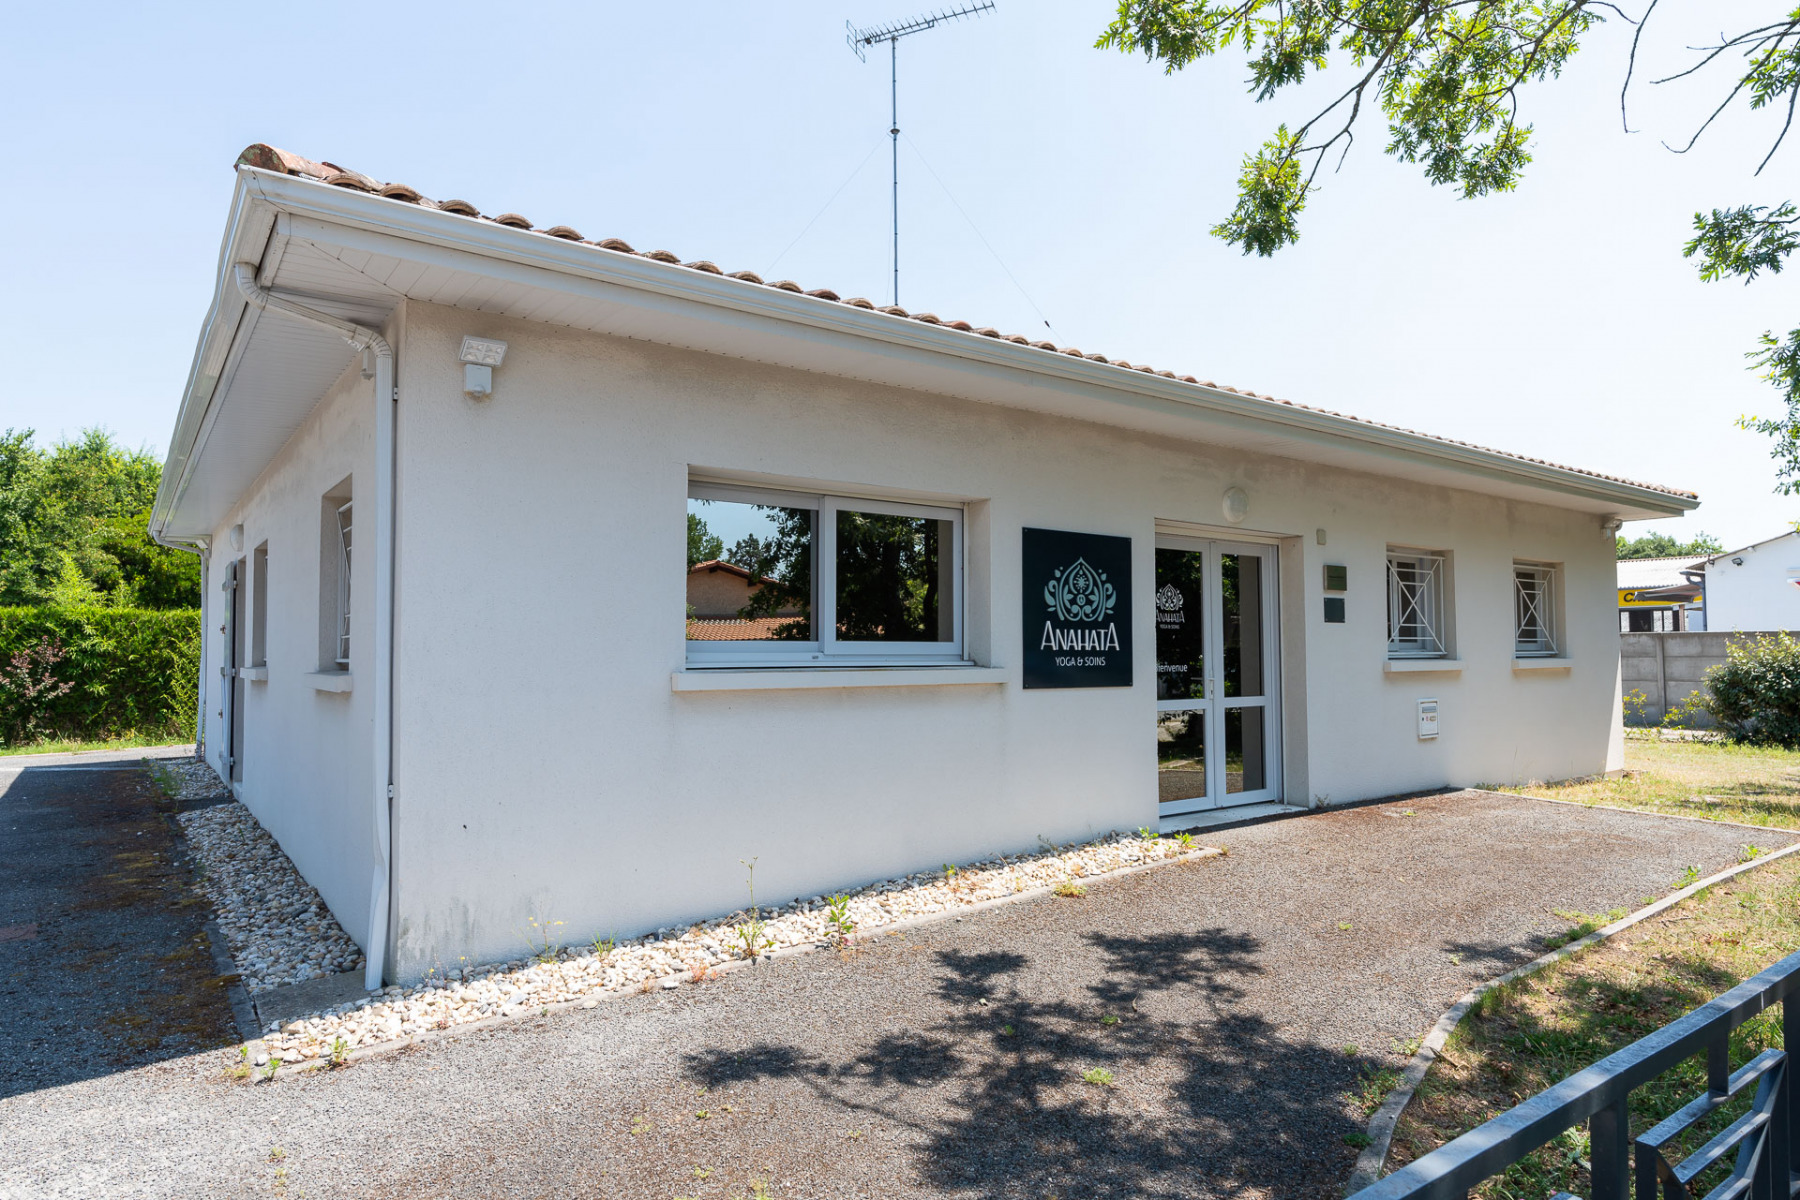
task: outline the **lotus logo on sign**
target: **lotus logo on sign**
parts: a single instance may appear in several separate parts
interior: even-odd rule
[[[1028,688],[1118,687],[1131,685],[1130,572],[1130,538],[1026,528],[1023,532],[1024,686]]]

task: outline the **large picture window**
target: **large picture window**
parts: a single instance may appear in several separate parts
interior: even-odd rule
[[[691,666],[957,663],[962,661],[962,510],[958,508],[697,482],[690,485],[687,521],[686,639]]]
[[[1431,658],[1447,656],[1447,641],[1445,635],[1445,562],[1443,554],[1390,549],[1387,560],[1388,622],[1388,657],[1393,658]]]

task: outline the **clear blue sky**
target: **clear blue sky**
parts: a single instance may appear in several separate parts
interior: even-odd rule
[[[1700,283],[1678,250],[1696,208],[1800,194],[1800,138],[1755,181],[1774,115],[1734,116],[1684,158],[1658,140],[1683,141],[1711,88],[1640,89],[1635,137],[1620,133],[1616,96],[1627,39],[1616,25],[1553,86],[1526,98],[1538,155],[1518,193],[1466,202],[1379,154],[1383,131],[1373,125],[1306,214],[1302,242],[1273,260],[1247,259],[1205,232],[1232,204],[1236,163],[1280,120],[1310,116],[1313,93],[1254,105],[1230,60],[1167,77],[1141,60],[1090,48],[1109,16],[1107,4],[1000,2],[996,14],[911,38],[901,44],[902,304],[1022,332],[1042,331],[1041,310],[1061,343],[1443,435],[1699,491],[1704,507],[1672,530],[1707,529],[1733,546],[1774,534],[1800,515],[1800,502],[1776,496],[1764,441],[1732,426],[1740,412],[1773,410],[1774,392],[1743,368],[1758,332],[1800,324],[1800,287],[1792,274],[1750,285]],[[95,424],[162,452],[210,292],[237,151],[258,140],[446,197],[630,242],[880,299],[887,295],[887,69],[846,49],[843,25],[910,15],[917,0],[811,0],[774,5],[347,5],[25,6],[10,18],[0,64],[6,119],[0,211],[1,306],[12,353],[0,426],[34,426],[47,441]],[[1717,29],[1676,27],[1672,14],[1658,45],[1717,37]],[[1016,285],[923,164],[927,160],[1018,281]],[[850,183],[798,243],[789,246],[847,177]],[[1730,6],[1753,17],[1771,1]]]

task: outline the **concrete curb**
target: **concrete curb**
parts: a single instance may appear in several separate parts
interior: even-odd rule
[[[593,993],[579,998],[526,1008],[514,1014],[500,1014],[444,1028],[429,1030],[401,1039],[363,1046],[349,1052],[342,1061],[343,1066],[426,1043],[477,1031],[511,1025],[530,1019],[625,999],[661,990],[654,980],[644,986]],[[920,914],[884,924],[851,939],[856,942],[962,918],[971,914],[1048,895],[1060,884],[1050,884],[933,913]],[[1099,875],[1082,877],[1082,884],[1098,884],[1149,870],[1227,855],[1221,848],[1202,846],[1177,856],[1121,868]],[[709,977],[753,967],[765,962],[818,953],[832,948],[822,942],[782,948],[752,960],[735,959],[711,967]],[[274,1072],[256,1071],[260,1082],[330,1067],[324,1056],[314,1059],[285,1062]],[[257,1042],[263,1036],[259,1028],[246,1042]],[[258,1050],[253,1044],[249,1052],[252,1061]]]
[[[1702,890],[1800,852],[1800,840],[1786,847],[1733,866],[1697,882],[1592,933],[1475,987],[1442,1015],[1402,1073],[1402,1081],[1370,1118],[1366,1131],[1371,1141],[1361,1152],[1345,1188],[1346,1197],[1380,1180],[1399,1118],[1434,1061],[1469,1010],[1487,993],[1567,959],[1679,904]],[[1487,793],[1511,797],[1511,793]]]

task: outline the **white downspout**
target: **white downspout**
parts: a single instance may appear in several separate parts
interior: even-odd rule
[[[371,349],[375,356],[375,532],[373,561],[374,629],[373,665],[374,719],[371,799],[375,841],[365,978],[365,986],[371,991],[384,984],[391,888],[390,859],[392,780],[392,750],[394,593],[395,470],[394,357],[391,345],[376,331],[272,295],[257,284],[254,265],[236,263],[233,274],[239,291],[250,304],[265,312],[278,312],[338,332],[355,350]]]

